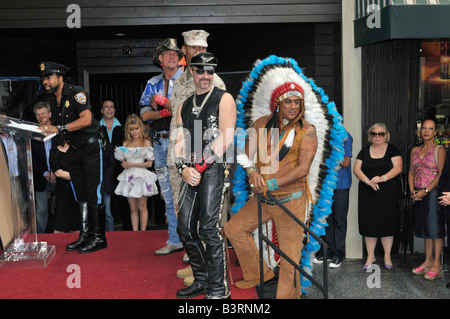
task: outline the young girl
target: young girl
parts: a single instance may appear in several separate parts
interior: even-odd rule
[[[139,230],[139,221],[140,223],[140,230],[145,230],[147,225],[148,216],[147,205],[147,197],[159,193],[156,184],[157,175],[146,168],[152,167],[154,156],[151,140],[146,132],[144,124],[140,117],[135,114],[128,115],[125,125],[125,138],[122,146],[115,149],[115,158],[120,161],[124,171],[117,177],[119,184],[115,190],[115,194],[127,197],[130,207],[133,231]]]

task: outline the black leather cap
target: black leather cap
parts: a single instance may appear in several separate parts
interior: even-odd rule
[[[217,67],[218,61],[217,59],[212,53],[208,52],[202,52],[192,57],[189,64],[191,66],[195,66],[199,68],[208,69],[214,69]]]

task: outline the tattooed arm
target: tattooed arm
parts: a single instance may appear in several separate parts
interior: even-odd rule
[[[299,151],[298,156],[297,166],[287,174],[282,175],[284,176],[277,177],[277,183],[279,187],[290,184],[308,175],[310,167],[314,158],[317,148],[318,143],[316,130],[314,126],[308,124],[304,127],[308,130],[301,142]]]

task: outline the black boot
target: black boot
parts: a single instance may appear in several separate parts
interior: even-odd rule
[[[89,219],[88,206],[87,202],[80,202],[79,204],[79,208],[81,220],[81,227],[79,237],[75,242],[70,243],[66,246],[66,250],[67,250],[71,251],[76,250],[86,242],[89,240],[90,234],[90,226]]]
[[[176,296],[179,298],[192,298],[201,294],[205,294],[208,293],[208,288],[206,287],[194,280],[193,284],[189,287],[178,290]]]
[[[88,253],[98,251],[96,250],[107,248],[107,243],[105,233],[105,208],[103,204],[99,204],[94,206],[88,206],[93,211],[90,211],[92,227],[92,231],[91,235],[90,240],[77,249],[79,253]]]
[[[203,289],[191,288],[194,290],[205,290],[208,286],[208,275],[206,267],[206,256],[204,248],[197,231],[199,209],[195,209],[193,205],[197,197],[197,193],[191,189],[185,184],[180,193],[178,220],[177,230],[180,240],[183,244],[185,251],[189,258],[189,262],[191,266],[195,280],[195,283]],[[183,288],[176,296],[180,297],[180,295],[192,295],[192,294],[189,288],[186,292]]]

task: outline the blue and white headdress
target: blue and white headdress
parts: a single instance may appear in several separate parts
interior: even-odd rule
[[[318,146],[308,177],[308,181],[312,198],[312,202],[307,209],[306,221],[311,229],[317,236],[321,237],[325,234],[326,218],[331,212],[333,194],[336,187],[339,164],[344,160],[344,151],[343,144],[348,136],[342,124],[342,117],[337,111],[335,103],[329,100],[323,89],[317,86],[312,79],[306,77],[294,58],[282,58],[273,55],[263,60],[257,60],[249,76],[243,83],[236,102],[237,110],[237,133],[235,139],[237,149],[244,149],[246,137],[245,131],[259,118],[266,115],[270,115],[273,110],[273,103],[271,103],[272,92],[281,85],[287,82],[293,82],[299,85],[303,90],[305,110],[304,116],[305,120],[314,126],[317,132]],[[247,201],[251,195],[246,176],[245,168],[249,166],[251,161],[245,156],[238,156],[238,166],[234,174],[233,187],[234,203],[232,207],[232,213],[236,213]],[[301,263],[302,269],[312,276],[313,265],[311,259],[320,248],[320,244],[311,235],[301,254]],[[312,283],[303,275],[301,279],[302,292],[306,292],[306,288]]]

